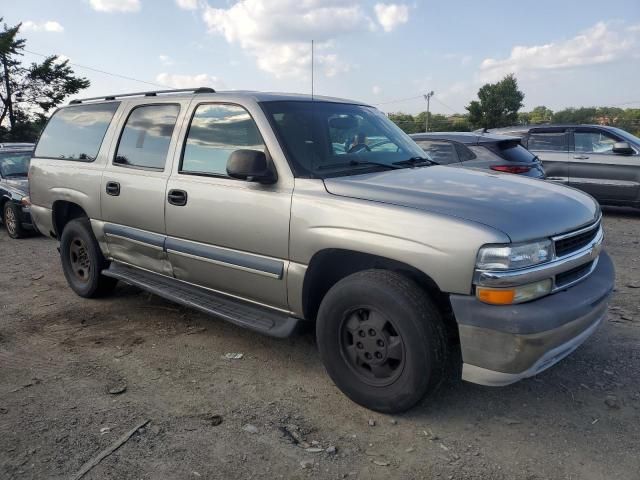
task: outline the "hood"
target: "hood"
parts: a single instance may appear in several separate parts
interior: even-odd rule
[[[9,178],[4,181],[5,185],[9,189],[21,194],[25,196],[29,194],[28,178],[24,177],[19,177],[15,178]]]
[[[510,237],[513,242],[527,241],[567,232],[594,222],[600,214],[599,205],[589,196],[575,189],[521,176],[478,170],[434,166],[430,167],[412,168],[360,175],[325,179],[326,190],[331,194],[403,206],[460,218],[490,226],[501,231]]]

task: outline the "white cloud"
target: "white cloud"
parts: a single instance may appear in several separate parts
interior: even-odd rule
[[[198,7],[198,0],[175,0],[179,8],[187,10],[196,10]]]
[[[401,24],[408,22],[409,18],[409,9],[407,5],[401,4],[391,4],[377,3],[374,8],[377,19],[385,32],[389,32],[393,30]]]
[[[228,42],[238,44],[257,60],[258,67],[278,77],[291,76],[306,76],[310,73],[311,53],[310,45],[312,38],[316,43],[315,63],[325,75],[332,76],[349,69],[349,63],[341,59],[332,50],[334,39],[356,32],[374,28],[374,23],[357,1],[341,0],[239,0],[228,8],[215,8],[208,6],[204,7],[203,18],[211,33],[223,35]]]
[[[172,66],[174,63],[173,59],[170,57],[166,55],[159,55],[158,57],[161,63],[165,66]]]
[[[100,12],[135,12],[139,11],[141,7],[140,0],[90,0],[90,4],[93,9]]]
[[[382,90],[380,86],[376,85],[375,84],[372,88],[372,92],[374,95],[378,95],[380,94]]]
[[[640,44],[640,36],[637,32],[640,25],[636,25],[626,28],[627,34],[622,36],[617,29],[612,29],[608,23],[600,22],[592,27],[567,40],[562,40],[541,45],[513,47],[509,57],[502,59],[486,58],[480,65],[479,80],[484,81],[494,81],[509,73],[531,72],[564,69],[608,63],[624,58],[635,50]]]
[[[217,77],[206,74],[187,75],[175,74],[161,73],[156,76],[156,82],[174,88],[181,88],[212,87],[216,89],[222,89],[226,88],[224,82],[217,78]]]
[[[64,27],[58,22],[49,20],[49,21],[40,22],[28,21],[23,22],[21,28],[25,31],[43,31],[48,32],[61,33],[64,31]]]

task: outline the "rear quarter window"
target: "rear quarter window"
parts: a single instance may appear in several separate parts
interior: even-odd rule
[[[108,127],[119,105],[118,102],[108,103],[72,106],[62,108],[54,113],[41,136],[35,151],[35,157],[39,157],[90,162],[95,160]]]

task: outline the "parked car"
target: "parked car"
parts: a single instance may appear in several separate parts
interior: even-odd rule
[[[29,163],[33,150],[34,144],[22,143],[1,143],[0,148],[0,217],[10,237],[15,238],[22,238],[34,229],[30,215],[28,178],[27,180]]]
[[[506,385],[541,372],[572,352],[602,323],[614,282],[613,264],[602,248],[603,233],[599,205],[583,192],[525,177],[435,165],[407,135],[376,108],[346,100],[301,95],[248,92],[219,92],[202,88],[194,90],[121,95],[75,101],[53,113],[38,143],[30,167],[32,213],[39,230],[59,239],[62,268],[70,287],[83,298],[110,293],[118,280],[268,335],[285,338],[304,325],[314,325],[321,359],[335,384],[354,401],[377,411],[398,412],[413,406],[442,382],[450,361],[462,362],[462,379],[486,385]]]
[[[592,195],[602,204],[609,205],[630,206],[640,208],[640,138],[618,128],[598,125],[543,125],[513,127],[491,130],[493,132],[522,137],[522,143],[542,160],[549,180],[575,187]]]
[[[438,164],[471,168],[489,169],[494,171],[518,174],[536,178],[544,178],[545,174],[542,164],[538,158],[521,145],[520,137],[506,137],[502,135],[494,135],[486,133],[456,132],[435,132],[433,133],[419,133],[410,135],[415,142]]]

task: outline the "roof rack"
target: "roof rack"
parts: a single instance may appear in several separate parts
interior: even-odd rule
[[[86,98],[82,99],[76,99],[69,102],[70,105],[80,104],[84,102],[103,100],[109,101],[119,98],[139,96],[153,97],[159,94],[169,94],[185,92],[191,92],[195,94],[212,93],[216,93],[215,89],[208,87],[199,87],[197,88],[171,89],[142,92],[129,93]]]

